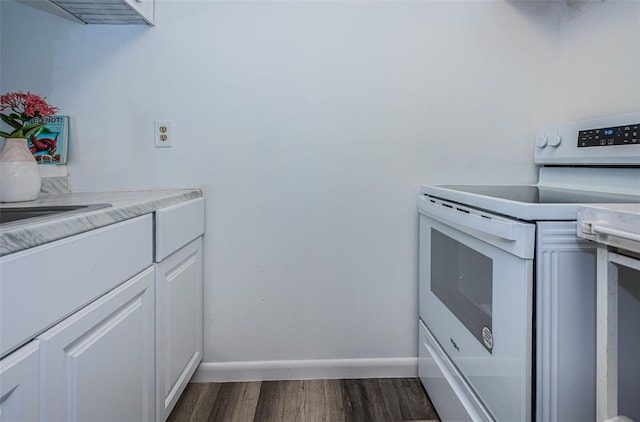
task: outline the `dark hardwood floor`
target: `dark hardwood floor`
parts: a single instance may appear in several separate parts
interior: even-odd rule
[[[383,378],[379,379],[307,380],[221,383],[192,383],[188,385],[169,418],[169,422],[203,421],[258,422],[321,422],[388,422],[411,421],[439,421],[438,417],[419,380],[414,378]]]

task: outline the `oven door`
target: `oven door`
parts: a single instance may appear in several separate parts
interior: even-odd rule
[[[419,201],[420,216],[419,301],[420,317],[472,391],[495,419],[507,421],[531,420],[531,410],[533,265],[535,225],[501,217],[438,199],[422,196]]]

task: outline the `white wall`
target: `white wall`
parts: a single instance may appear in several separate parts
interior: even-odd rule
[[[572,10],[559,3],[483,1],[156,1],[156,27],[83,26],[12,1],[1,3],[1,91],[21,89],[42,94],[75,120],[69,170],[75,191],[203,186],[207,195],[205,290],[205,361],[238,363],[276,360],[414,358],[417,346],[417,228],[416,197],[421,183],[519,183],[536,181],[532,143],[535,126],[640,109],[640,3],[610,1]],[[153,120],[173,120],[175,148],[153,149]]]

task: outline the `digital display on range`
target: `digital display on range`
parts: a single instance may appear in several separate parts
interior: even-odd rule
[[[578,147],[586,147],[609,146],[635,144],[640,144],[639,129],[640,123],[614,127],[591,129],[578,132]]]

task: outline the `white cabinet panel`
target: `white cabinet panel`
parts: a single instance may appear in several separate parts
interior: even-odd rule
[[[155,220],[156,245],[155,258],[156,262],[160,262],[167,257],[180,248],[203,234],[205,221],[204,212],[204,198],[198,198],[156,211]]]
[[[147,23],[152,25],[154,22],[154,0],[124,0],[124,2],[139,13],[140,15]]]
[[[537,222],[536,270],[537,276],[536,297],[543,299],[537,301],[536,332],[537,410],[537,419],[545,422],[592,421],[596,419],[596,376],[595,372],[596,358],[596,246],[585,240],[576,239],[576,222]]]
[[[166,259],[156,266],[156,373],[157,379],[156,404],[157,420],[164,421],[171,411],[202,358],[202,238],[200,237]]]
[[[39,337],[42,351],[43,390],[43,419],[54,421],[152,421],[154,416],[154,271],[151,267],[60,323]]]
[[[39,346],[38,341],[33,341],[0,361],[0,422],[34,422],[40,420],[39,395],[40,382],[39,371]]]
[[[122,283],[152,264],[153,227],[152,215],[149,214],[16,253],[0,257],[0,353],[4,354],[26,342],[91,301]]]

